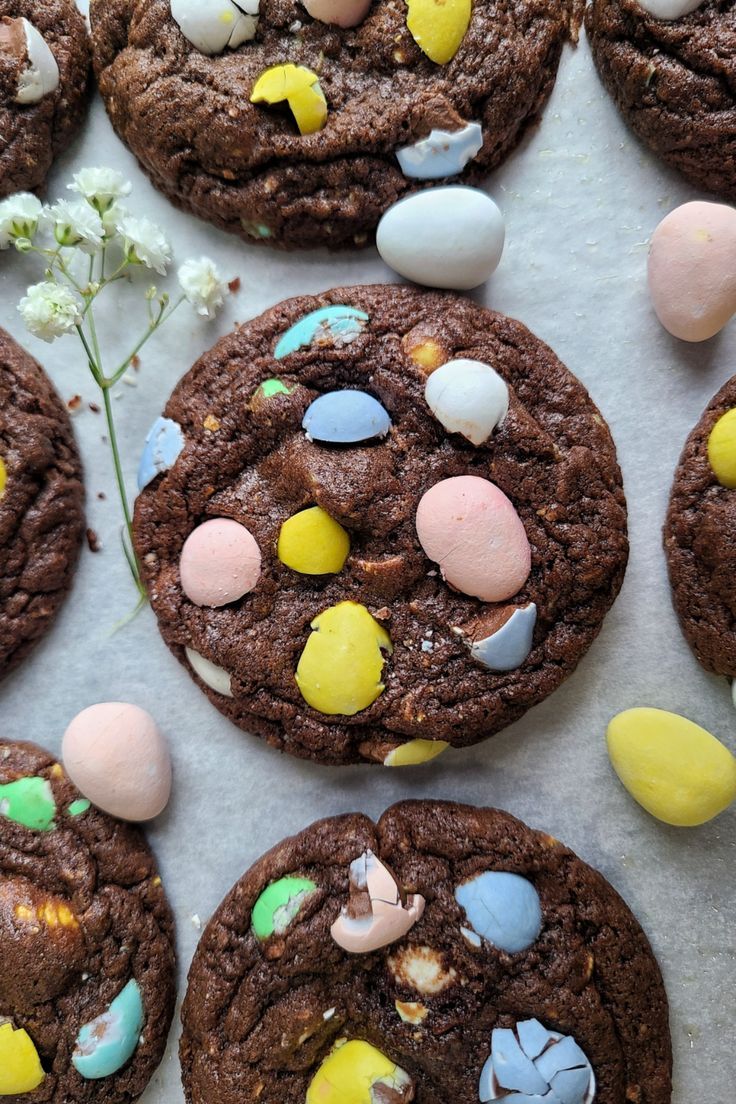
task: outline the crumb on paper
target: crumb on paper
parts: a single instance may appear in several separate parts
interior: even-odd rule
[[[88,407],[91,412],[98,414],[101,412],[101,408],[97,403],[93,402],[89,402]]]
[[[201,930],[202,924],[199,915],[195,913],[190,918],[192,924],[197,931]]]
[[[71,398],[67,400],[67,407],[70,412],[74,413],[78,411],[80,407],[82,402],[82,397],[78,394],[74,394]]]
[[[88,545],[91,552],[95,553],[101,550],[101,542],[95,530],[91,528],[87,528],[86,535]]]
[[[231,294],[235,294],[238,293],[241,287],[241,277],[236,277],[228,283],[228,288]]]

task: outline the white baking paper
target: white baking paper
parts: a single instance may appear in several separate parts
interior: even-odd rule
[[[84,553],[73,591],[50,636],[0,688],[1,733],[58,749],[65,726],[77,711],[96,700],[130,700],[152,711],[169,740],[175,765],[174,800],[150,831],[177,920],[181,989],[201,928],[231,884],[265,849],[319,817],[355,809],[375,816],[398,798],[431,796],[499,806],[560,838],[602,871],[626,899],[650,936],[663,969],[672,1007],[676,1104],[732,1104],[734,1081],[734,994],[736,990],[736,808],[698,830],[677,830],[656,822],[633,803],[612,772],[605,750],[604,727],[615,712],[640,704],[681,711],[734,747],[734,713],[727,684],[702,672],[683,641],[671,607],[661,543],[661,528],[674,466],[686,436],[709,398],[735,370],[736,326],[702,345],[690,346],[669,337],[653,316],[645,285],[647,240],[664,213],[697,193],[661,165],[630,135],[597,81],[586,42],[564,52],[556,89],[540,125],[487,185],[507,219],[507,248],[498,271],[476,298],[519,319],[550,344],[587,387],[609,422],[617,443],[628,496],[632,554],[624,589],[591,651],[567,684],[505,733],[474,749],[447,753],[429,766],[408,769],[326,768],[293,760],[240,732],[215,711],[163,645],[149,609],[117,634],[112,629],[135,599],[119,545],[117,506],[102,418],[85,408],[98,397],[73,338],[48,346],[27,336],[14,307],[27,283],[41,278],[31,261],[6,252],[0,259],[0,321],[43,362],[65,399],[80,393],[85,403],[74,422],[86,466],[89,522],[103,541],[99,554]],[[179,258],[206,253],[243,286],[216,323],[208,324],[185,312],[145,349],[136,387],[118,386],[115,407],[131,490],[143,437],[178,379],[217,337],[286,296],[322,290],[333,285],[395,280],[373,250],[332,256],[325,252],[287,255],[245,244],[173,209],[151,186],[113,133],[98,97],[83,134],[52,172],[48,195],[59,195],[73,170],[85,165],[112,164],[134,181],[132,205],[167,228]],[[143,1099],[149,1104],[179,1104],[176,1020],[166,1058]],[[132,316],[114,308],[103,317],[121,355],[131,336]]]

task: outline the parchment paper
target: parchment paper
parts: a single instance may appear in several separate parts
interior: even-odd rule
[[[638,808],[620,786],[607,760],[603,731],[612,714],[630,706],[651,705],[682,712],[734,747],[734,714],[726,681],[703,674],[683,641],[671,608],[660,532],[673,470],[687,434],[709,398],[734,371],[736,326],[707,343],[692,347],[670,338],[653,317],[644,281],[647,239],[667,210],[698,195],[631,138],[599,84],[585,40],[564,55],[555,92],[540,126],[487,186],[507,219],[507,248],[499,269],[477,298],[529,324],[585,383],[610,424],[619,450],[628,498],[632,555],[623,591],[592,650],[566,685],[502,735],[473,749],[447,753],[431,766],[409,769],[325,768],[284,757],[235,728],[215,711],[162,644],[149,609],[116,635],[111,629],[135,602],[118,539],[118,513],[102,418],[85,408],[97,395],[72,337],[49,346],[28,337],[14,308],[27,283],[40,279],[36,266],[12,253],[0,257],[0,320],[47,367],[64,399],[80,393],[85,402],[74,422],[86,466],[89,523],[102,539],[100,553],[84,552],[73,592],[48,639],[0,689],[0,725],[4,736],[31,739],[58,750],[65,725],[78,710],[98,700],[130,700],[152,711],[170,741],[175,767],[174,800],[149,832],[177,918],[181,988],[202,926],[234,881],[265,849],[319,817],[355,809],[375,816],[400,797],[434,796],[503,807],[565,841],[617,886],[649,934],[664,972],[671,1002],[676,1066],[674,1104],[733,1104],[734,1055],[736,807],[700,830],[679,830],[662,825]],[[333,257],[324,252],[288,256],[244,244],[176,211],[154,191],[113,133],[98,97],[84,133],[52,173],[48,195],[58,196],[74,169],[104,163],[125,171],[136,187],[130,204],[162,224],[172,237],[178,260],[205,253],[215,257],[229,277],[240,276],[243,289],[213,326],[185,312],[144,351],[137,389],[120,384],[115,403],[131,490],[144,434],[180,376],[218,336],[286,296],[344,284],[396,280],[373,250]],[[182,1101],[177,1055],[178,1017],[166,1058],[143,1099],[149,1104]],[[123,354],[131,337],[132,317],[114,308],[104,316]]]

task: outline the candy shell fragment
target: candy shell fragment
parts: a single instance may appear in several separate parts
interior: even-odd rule
[[[12,782],[0,785],[0,816],[35,831],[49,831],[55,828],[54,819],[56,811],[56,806],[52,790],[48,781],[41,777],[27,777],[18,779]]]
[[[204,55],[218,55],[228,47],[233,49],[254,38],[257,30],[260,0],[171,0],[171,14],[185,37]]]
[[[112,1002],[107,1010],[81,1028],[77,1037],[75,1049],[72,1056],[72,1063],[81,1076],[88,1080],[96,1080],[110,1076],[124,1066],[132,1056],[137,1046],[145,1020],[143,1004],[140,989],[135,979],[131,979]]]
[[[411,179],[432,180],[455,176],[461,173],[469,161],[473,159],[483,146],[482,126],[478,123],[468,123],[458,131],[433,129],[428,136],[411,145],[398,150],[396,156],[404,176]]]
[[[736,407],[723,414],[714,425],[708,438],[707,449],[709,463],[716,477],[721,485],[731,489],[736,488]]]
[[[634,799],[654,817],[674,826],[697,826],[709,821],[725,810],[736,797],[736,759],[724,745],[704,729],[680,715],[659,709],[639,707],[624,711],[612,719],[607,730],[607,746],[612,765],[622,783]]]
[[[316,506],[292,515],[282,524],[278,540],[277,553],[279,560],[291,569],[304,574],[320,575],[341,572],[350,550],[350,539],[343,527],[321,508]]]
[[[306,135],[320,131],[326,124],[328,113],[327,103],[317,75],[306,67],[289,64],[270,67],[256,81],[250,98],[252,103],[262,103],[275,104],[287,101],[301,134]]]
[[[333,305],[310,312],[292,325],[280,338],[274,350],[274,359],[282,359],[301,348],[313,346],[338,346],[348,344],[361,334],[369,320],[368,314],[351,306],[341,305]]]
[[[180,425],[171,419],[160,416],[153,424],[146,437],[138,471],[138,487],[140,492],[158,476],[171,469],[184,448],[184,436]]]
[[[430,740],[417,738],[400,745],[389,752],[383,760],[383,765],[389,767],[396,767],[416,765],[430,761],[440,755],[450,746],[448,742],[440,740]]]
[[[0,498],[2,498],[7,485],[7,467],[2,457],[0,457]]]
[[[207,687],[217,693],[230,698],[234,696],[231,687],[231,676],[225,669],[217,665],[193,649],[186,647],[185,652],[188,661],[195,673]]]
[[[511,872],[497,871],[486,871],[457,887],[455,893],[456,899],[465,912],[471,928],[493,945],[509,954],[517,954],[531,946],[539,936],[542,926],[542,912],[538,892],[529,880]]]
[[[408,13],[407,26],[415,41],[422,51],[433,61],[438,64],[446,64],[455,56],[464,38],[469,26],[472,10],[471,0],[407,0]]]
[[[383,650],[391,654],[392,644],[388,634],[363,605],[349,601],[344,601],[323,611],[311,624],[312,631],[302,652],[296,672],[296,681],[302,695],[310,706],[323,714],[352,716],[371,705],[386,688],[380,678],[384,664]]]
[[[35,1045],[30,1037],[24,1029],[15,1029],[10,1022],[0,1023],[0,1096],[11,1096],[32,1092],[43,1082],[45,1075]]]
[[[415,1093],[410,1076],[371,1044],[361,1040],[351,1040],[333,1050],[322,1063],[309,1084],[306,1096],[306,1104],[377,1104],[382,1100],[390,1101],[394,1104],[403,1104],[413,1099]]]
[[[306,901],[317,889],[316,884],[308,878],[293,876],[286,876],[271,884],[260,894],[253,907],[251,914],[251,924],[255,935],[261,942],[275,934],[283,935]]]

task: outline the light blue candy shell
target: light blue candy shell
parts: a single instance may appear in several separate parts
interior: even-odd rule
[[[332,344],[348,343],[360,334],[370,317],[364,312],[350,306],[336,305],[315,310],[299,320],[282,335],[274,349],[274,358],[281,359],[301,348],[310,346],[318,335],[332,338]]]
[[[138,471],[138,488],[140,492],[158,476],[171,468],[184,448],[185,443],[181,426],[171,419],[159,416],[153,424],[146,437]]]
[[[95,1080],[110,1076],[122,1067],[130,1058],[136,1049],[145,1019],[140,989],[135,979],[131,979],[110,1005],[107,1011],[83,1026],[78,1033],[75,1051],[71,1062],[83,1078],[90,1080]]]
[[[576,1042],[571,1036],[564,1036],[552,1047],[547,1050],[536,1060],[535,1065],[542,1075],[550,1082],[555,1074],[562,1070],[570,1070],[580,1066],[588,1070],[588,1076],[592,1070],[586,1055]]]
[[[536,1018],[517,1023],[516,1031],[522,1048],[529,1058],[534,1059],[538,1057],[549,1043],[561,1036],[548,1030]]]
[[[497,1082],[505,1089],[515,1090],[527,1094],[545,1094],[549,1088],[549,1083],[538,1071],[533,1063],[523,1052],[512,1029],[496,1029],[492,1031],[492,1063]]]
[[[560,1071],[552,1078],[551,1087],[563,1104],[584,1104],[591,1083],[591,1073],[590,1066],[581,1067]]]
[[[472,928],[496,947],[510,954],[519,953],[533,944],[539,935],[542,925],[542,915],[539,897],[535,888],[527,879],[513,873],[488,871],[457,887],[455,891],[456,899],[465,912]]]
[[[379,401],[365,392],[349,389],[325,393],[312,402],[305,413],[302,424],[304,430],[311,439],[322,442],[346,444],[355,443],[386,435],[391,427],[390,416]]]
[[[398,150],[396,155],[403,174],[410,179],[428,180],[439,179],[458,175],[483,146],[483,138],[482,127],[477,123],[469,123],[458,131],[450,132],[439,129],[432,130],[429,136],[412,145]]]
[[[537,617],[537,607],[533,602],[524,607],[517,608],[501,628],[490,636],[471,645],[471,656],[492,671],[503,672],[516,669],[525,661],[531,651],[533,635]]]

